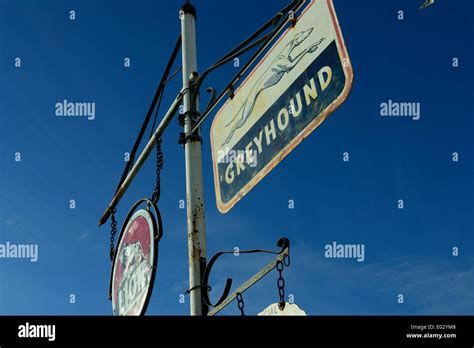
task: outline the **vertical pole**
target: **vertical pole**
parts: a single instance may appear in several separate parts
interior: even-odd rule
[[[189,89],[190,84],[197,76],[196,39],[195,26],[196,10],[187,0],[180,11],[182,38],[182,57],[183,89],[185,93],[183,101],[185,119],[184,131],[185,137],[186,190],[189,269],[190,309],[190,315],[207,315],[207,307],[203,304],[201,282],[206,260],[206,247],[204,213],[204,204],[202,170],[202,142],[198,132],[191,134],[195,119],[194,115],[198,110],[198,105],[192,105],[191,96]]]

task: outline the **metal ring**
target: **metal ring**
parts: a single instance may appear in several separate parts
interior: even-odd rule
[[[243,310],[245,305],[244,304],[242,296],[240,292],[238,294],[237,292],[236,298],[238,302],[238,307],[241,311]]]
[[[276,264],[276,268],[280,273],[283,269],[283,264],[279,259]]]
[[[193,287],[187,290],[186,290],[185,294],[190,294],[192,290],[193,291],[199,288],[205,288],[205,286],[203,285],[197,285]],[[207,286],[207,290],[210,291],[213,289],[209,286]]]
[[[284,299],[285,295],[284,290],[285,289],[281,288],[279,290],[279,295],[281,299]]]

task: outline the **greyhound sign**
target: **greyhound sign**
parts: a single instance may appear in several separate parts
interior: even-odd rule
[[[286,30],[265,56],[238,88],[232,98],[227,100],[217,113],[211,128],[211,143],[217,206],[220,212],[226,213],[287,155],[313,131],[337,108],[346,100],[352,85],[353,75],[352,68],[333,5],[332,0],[312,0],[297,19],[296,24]]]

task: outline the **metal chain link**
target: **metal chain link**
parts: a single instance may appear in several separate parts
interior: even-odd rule
[[[115,254],[115,246],[114,241],[117,230],[117,222],[115,218],[116,209],[114,208],[111,213],[111,227],[110,246],[110,260],[113,262]]]
[[[161,188],[160,190],[161,176],[161,169],[162,171],[164,161],[163,160],[163,153],[161,147],[162,139],[160,138],[156,138],[155,143],[156,141],[156,178],[155,189],[152,195],[152,202],[156,204],[160,198]]]
[[[279,260],[278,259],[276,266],[277,269],[279,273],[279,277],[277,281],[277,283],[279,294],[280,299],[278,305],[280,310],[283,310],[285,307],[285,281],[282,275],[283,270],[284,268],[284,264]]]
[[[152,199],[153,203],[157,203],[160,197],[160,177],[161,171],[163,167],[163,154],[161,149],[161,145],[162,141],[160,137],[159,139],[156,139],[156,146],[157,150],[156,159],[156,178],[155,189],[152,195]],[[112,262],[114,260],[115,252],[115,236],[117,232],[117,222],[115,218],[116,209],[114,208],[111,213],[111,225],[110,248],[110,258]]]
[[[239,291],[236,296],[238,307],[240,311],[242,316],[245,316],[244,311],[244,303],[243,298],[240,292]]]

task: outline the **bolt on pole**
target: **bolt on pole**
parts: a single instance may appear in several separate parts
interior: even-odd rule
[[[193,116],[198,110],[198,105],[192,105],[191,96],[192,91],[188,89],[191,83],[197,76],[196,39],[195,27],[196,13],[195,9],[187,0],[179,12],[181,21],[182,41],[182,70],[184,95],[183,100],[183,110],[185,117],[184,132],[186,137],[185,142],[186,186],[187,218],[189,268],[190,315],[207,315],[207,307],[203,303],[201,283],[206,261],[206,246],[204,212],[204,203],[202,169],[202,144],[198,130],[192,134],[194,122]]]

